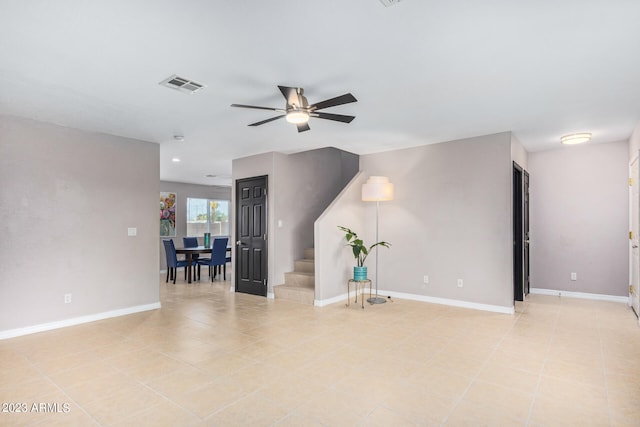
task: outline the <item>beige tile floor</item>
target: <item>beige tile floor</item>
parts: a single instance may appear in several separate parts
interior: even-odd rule
[[[212,426],[640,426],[640,328],[634,315],[625,304],[533,295],[512,316],[403,300],[375,306],[337,304],[319,308],[228,292],[229,282],[166,285],[160,277],[162,309],[23,337],[0,341],[0,400],[7,410],[26,403],[27,413],[0,412],[0,425]],[[32,404],[50,404],[44,413],[33,411]]]

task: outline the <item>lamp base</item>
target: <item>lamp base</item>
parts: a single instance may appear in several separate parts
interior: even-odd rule
[[[371,304],[381,304],[386,303],[386,299],[378,297],[375,297],[367,299],[367,302]]]

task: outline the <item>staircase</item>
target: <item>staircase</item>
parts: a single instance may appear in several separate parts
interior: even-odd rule
[[[314,305],[315,281],[315,271],[314,248],[304,249],[304,259],[294,261],[294,271],[285,273],[285,283],[274,287],[274,299],[285,300],[310,305]]]

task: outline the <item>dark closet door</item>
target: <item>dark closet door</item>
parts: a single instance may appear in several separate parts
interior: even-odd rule
[[[529,229],[529,207],[530,203],[529,194],[529,173],[513,161],[513,259],[514,301],[524,301],[526,295],[528,295],[530,290],[530,273],[529,254],[530,250]]]
[[[529,254],[530,245],[529,232],[529,173],[525,170],[523,170],[523,240],[523,271],[524,279],[523,288],[525,297],[530,291],[530,267],[529,263],[530,259]]]
[[[267,296],[267,186],[267,176],[236,180],[236,258],[235,273],[236,281],[235,286],[236,292],[246,293],[263,296]]]
[[[514,282],[514,301],[524,301],[523,276],[523,215],[522,172],[522,168],[514,162],[513,167],[513,179],[512,183],[513,187],[513,264],[514,274],[513,278]]]

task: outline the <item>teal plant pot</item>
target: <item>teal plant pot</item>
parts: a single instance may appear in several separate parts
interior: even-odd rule
[[[353,277],[355,281],[362,281],[367,280],[367,267],[353,267]]]

